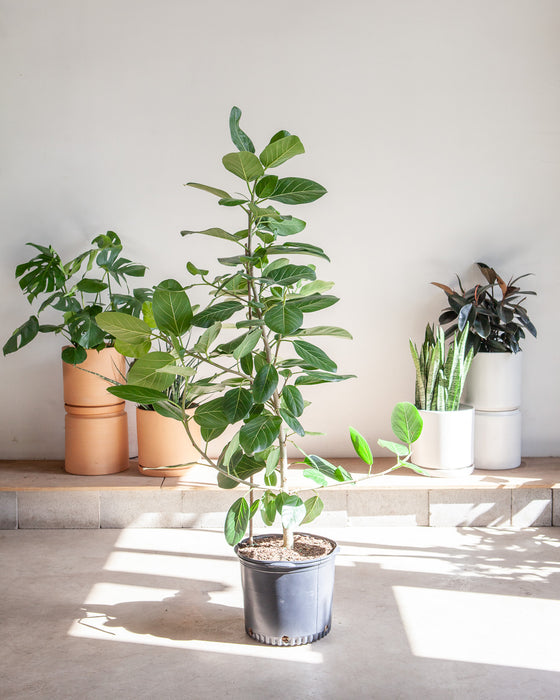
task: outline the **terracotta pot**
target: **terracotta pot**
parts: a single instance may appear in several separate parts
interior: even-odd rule
[[[65,470],[69,473],[81,475],[101,475],[110,474],[126,470],[129,466],[128,441],[128,427],[124,400],[115,405],[96,407],[85,407],[66,405],[65,430]]]
[[[191,443],[182,423],[174,419],[162,416],[154,411],[137,407],[136,415],[137,421],[138,451],[139,471],[146,476],[163,477],[178,477],[186,473],[193,465],[182,468],[172,469],[154,469],[154,468],[199,461],[200,456]],[[195,440],[200,438],[200,427],[192,421],[188,424]]]
[[[63,362],[64,402],[74,406],[104,406],[120,404],[123,400],[106,392],[111,383],[89,372],[94,372],[115,381],[122,383],[126,374],[126,359],[113,348],[106,348],[100,351],[94,350],[87,350],[87,359],[82,363],[76,366]]]

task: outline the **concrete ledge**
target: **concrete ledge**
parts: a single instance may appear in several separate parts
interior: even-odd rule
[[[231,491],[217,488],[214,470],[201,465],[194,467],[185,476],[176,478],[156,478],[139,475],[136,461],[131,461],[129,470],[113,475],[90,477],[66,474],[62,461],[0,461],[0,529],[35,528],[222,528],[225,513],[235,498],[244,493],[243,486]],[[465,526],[522,528],[540,526],[560,526],[560,458],[527,458],[519,469],[496,472],[478,471],[461,479],[444,479],[428,478],[403,470],[361,481],[353,486],[340,485],[321,492],[326,507],[314,524],[321,526],[420,526],[443,527]],[[332,460],[360,478],[364,476],[364,465],[358,460]],[[292,486],[309,489],[309,481],[295,468]],[[391,465],[391,460],[376,459],[375,471],[380,473]]]

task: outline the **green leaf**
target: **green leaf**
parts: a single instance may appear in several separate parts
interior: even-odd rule
[[[316,346],[305,341],[294,340],[292,344],[296,352],[306,363],[314,368],[335,373],[337,370],[337,366],[335,362],[331,360],[325,352]]]
[[[356,375],[339,375],[318,371],[309,371],[307,374],[298,376],[295,382],[295,384],[299,386],[304,385],[312,385],[324,383],[344,381],[345,380],[356,377]]]
[[[229,153],[222,158],[222,163],[226,169],[238,177],[248,182],[256,180],[264,174],[264,170],[257,156],[252,153],[246,151],[242,151],[237,153]]]
[[[289,135],[269,143],[265,148],[260,155],[260,162],[267,168],[276,167],[280,165],[298,154],[303,154],[305,150],[300,140],[297,136]]]
[[[338,481],[341,482],[353,481],[353,478],[349,472],[340,466],[336,468],[333,478]]]
[[[269,143],[273,143],[283,138],[291,135],[289,131],[284,130],[280,130],[272,136],[269,142]]]
[[[256,328],[243,338],[242,342],[233,350],[233,357],[238,360],[250,353],[255,348],[262,336],[261,328]]]
[[[252,454],[264,450],[273,444],[278,436],[282,420],[278,416],[264,415],[253,418],[242,427],[240,431],[240,443],[243,449],[248,454]]]
[[[148,324],[136,317],[120,312],[101,312],[96,317],[96,322],[98,326],[108,333],[124,343],[134,344],[145,343],[150,341],[152,330]]]
[[[403,444],[385,440],[379,439],[377,442],[379,446],[383,447],[389,450],[399,457],[406,457],[409,453],[408,448]]]
[[[279,464],[280,450],[278,447],[271,449],[266,459],[266,468],[265,475],[270,476],[275,470]]]
[[[175,375],[159,373],[157,370],[168,365],[175,365],[175,360],[171,353],[156,351],[147,354],[136,360],[128,372],[127,380],[128,384],[150,388],[158,391],[162,391],[171,386],[174,381]]]
[[[91,293],[96,294],[108,288],[108,284],[98,279],[84,278],[77,283],[76,287],[80,292],[87,293]]]
[[[217,322],[226,320],[229,318],[236,312],[243,309],[243,305],[237,301],[226,301],[209,307],[203,311],[195,315],[192,320],[192,324],[197,327],[208,328]]]
[[[231,110],[229,120],[230,134],[233,142],[239,151],[247,151],[253,153],[256,151],[252,141],[244,131],[239,127],[239,123],[242,112],[238,107],[234,106]]]
[[[311,267],[300,265],[290,264],[274,269],[267,268],[266,279],[270,279],[276,284],[284,286],[289,286],[303,279],[314,280],[316,276],[315,272]]]
[[[413,443],[420,437],[423,426],[423,420],[417,409],[412,403],[406,402],[402,402],[397,404],[393,410],[391,417],[391,426],[394,433],[398,439],[407,444]]]
[[[297,434],[301,437],[305,437],[305,431],[297,419],[289,410],[284,408],[280,408],[280,414],[288,426]]]
[[[179,365],[169,365],[157,369],[156,371],[157,373],[170,374],[176,377],[178,376],[186,378],[190,378],[196,374],[196,370],[192,367],[183,366]]]
[[[282,526],[286,529],[290,529],[300,524],[306,515],[306,508],[302,499],[296,495],[290,495],[284,492],[282,492],[276,496],[275,503],[277,511],[281,516]]]
[[[62,352],[62,357],[63,361],[69,364],[74,365],[79,365],[87,359],[87,352],[85,348],[81,347],[70,346],[65,348]]]
[[[39,332],[39,323],[37,317],[33,315],[23,324],[14,331],[9,339],[3,347],[3,354],[6,355],[14,352],[23,347],[33,340]]]
[[[126,357],[133,358],[139,358],[147,354],[151,348],[151,342],[147,341],[144,343],[139,343],[133,344],[125,343],[117,339],[113,345],[118,352]]]
[[[301,524],[306,524],[316,519],[321,513],[324,507],[323,501],[316,495],[306,500],[304,504],[306,510],[306,514],[304,518],[301,522]]]
[[[298,336],[330,336],[348,339],[352,339],[352,335],[344,329],[332,326],[318,326],[306,329],[300,329],[297,333]]]
[[[248,199],[225,198],[219,200],[218,204],[222,206],[233,207],[248,203]]]
[[[196,234],[205,235],[210,237],[214,237],[226,240],[233,242],[238,243],[237,239],[231,234],[220,228],[215,227],[204,230],[199,231],[195,231],[187,230],[181,231],[181,236],[184,236]]]
[[[305,469],[303,472],[303,476],[312,480],[318,484],[322,487],[328,486],[328,482],[324,475],[317,469]]]
[[[215,341],[219,334],[222,327],[221,323],[216,322],[203,332],[196,343],[193,347],[193,351],[198,353],[207,354],[211,345]]]
[[[305,405],[303,397],[300,391],[294,385],[286,385],[282,391],[282,402],[285,406],[294,416],[298,417],[302,415]]]
[[[207,275],[210,272],[207,270],[201,269],[196,266],[191,262],[190,261],[186,263],[186,267],[188,271],[191,275],[195,276],[199,275],[203,277]]]
[[[207,427],[201,427],[201,437],[204,442],[208,443],[220,436],[225,430],[227,426],[225,424],[224,426],[211,428]]]
[[[226,516],[224,531],[226,541],[230,546],[234,546],[240,542],[243,538],[247,529],[249,521],[249,507],[245,498],[241,497],[232,504]]]
[[[267,222],[267,228],[269,229],[279,236],[287,236],[294,235],[302,231],[306,227],[306,222],[300,219],[293,217],[284,217],[282,221],[271,221]]]
[[[262,219],[266,219],[270,218],[278,220],[281,220],[281,215],[277,213],[275,209],[270,206],[265,208],[259,207],[252,203],[247,206],[253,215],[253,217],[257,222]]]
[[[170,401],[166,401],[168,402],[157,403],[153,405],[154,411],[160,415],[173,419],[183,423],[184,417],[183,413],[180,407]]]
[[[177,337],[180,337],[190,329],[193,313],[189,299],[185,291],[181,289],[176,291],[163,287],[160,284],[155,290],[153,296],[153,315],[158,328],[164,333],[169,333]]]
[[[254,379],[253,386],[253,397],[255,403],[264,403],[272,396],[278,385],[278,374],[276,368],[271,364],[266,364],[258,371]]]
[[[271,491],[266,491],[261,498],[260,511],[263,522],[268,526],[272,526],[276,516],[276,501],[275,496]]]
[[[351,427],[350,428],[350,436],[355,451],[360,458],[369,466],[373,466],[373,456],[370,447],[366,440],[358,431]]]
[[[267,248],[267,254],[304,254],[319,257],[330,262],[330,259],[320,247],[311,244],[291,242],[287,242],[276,245],[273,245]],[[327,289],[333,286],[333,283],[321,283],[324,285],[330,285]]]
[[[334,475],[336,471],[337,467],[332,464],[323,458],[316,455],[309,455],[304,458],[304,463],[328,477],[334,479]]]
[[[292,334],[300,328],[303,322],[303,312],[298,308],[284,304],[278,304],[265,313],[264,320],[267,326],[275,332],[284,335],[288,335]]]
[[[304,298],[291,300],[287,302],[290,306],[297,308],[306,313],[318,311],[327,308],[331,306],[339,301],[338,297],[331,295],[313,294]]]
[[[140,404],[148,405],[168,400],[167,394],[145,387],[131,385],[112,386],[107,389],[108,392],[122,399],[131,401]]]
[[[271,200],[293,205],[308,203],[315,201],[324,195],[327,191],[323,186],[318,183],[308,179],[293,177],[289,177],[280,179],[273,194],[269,198]]]
[[[218,428],[223,428],[229,424],[229,421],[224,411],[224,397],[218,397],[198,406],[195,411],[194,415],[194,419],[199,426],[211,429]]]
[[[251,392],[244,388],[235,388],[225,393],[223,400],[223,411],[228,420],[231,424],[235,423],[245,417],[253,404],[253,400]]]
[[[211,193],[220,198],[228,198],[231,196],[227,192],[221,189],[216,188],[198,183],[190,182],[185,185],[195,188]]]
[[[253,475],[263,470],[264,464],[256,460],[251,456],[242,454],[241,458],[233,467],[228,470],[230,474],[234,477],[245,480],[249,478]],[[218,487],[226,489],[231,489],[236,487],[239,483],[234,479],[229,477],[225,474],[219,472],[218,477]]]
[[[262,177],[256,184],[255,191],[257,197],[263,199],[268,198],[274,191],[276,187],[279,177],[275,175],[270,175]]]

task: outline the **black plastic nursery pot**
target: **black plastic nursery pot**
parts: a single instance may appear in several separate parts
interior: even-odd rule
[[[322,558],[300,561],[259,561],[243,556],[236,545],[235,551],[240,561],[244,604],[245,629],[249,636],[262,643],[279,646],[295,646],[313,642],[327,635],[331,628],[332,606],[336,555],[339,550],[336,542],[324,537],[320,537],[334,546],[332,552]],[[271,535],[260,535],[253,538],[255,542]]]

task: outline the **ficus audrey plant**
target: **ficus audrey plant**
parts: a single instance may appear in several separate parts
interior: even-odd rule
[[[299,138],[284,130],[275,133],[258,156],[250,138],[239,126],[241,111],[234,106],[230,115],[230,135],[237,150],[222,157],[223,167],[241,183],[241,193],[193,182],[187,185],[217,197],[218,205],[237,211],[240,219],[235,230],[214,227],[200,231],[182,230],[182,236],[203,235],[224,241],[228,248],[216,258],[224,270],[215,277],[189,260],[186,267],[193,279],[188,285],[168,279],[154,290],[150,318],[139,319],[111,311],[97,316],[98,325],[137,351],[125,385],[108,389],[117,396],[153,405],[156,411],[182,422],[202,461],[218,471],[218,485],[224,489],[245,485],[249,494],[236,499],[226,515],[225,537],[232,546],[244,537],[257,511],[267,526],[281,519],[284,546],[292,548],[294,528],[315,519],[324,507],[316,489],[331,484],[354,482],[352,474],[316,455],[307,455],[301,450],[304,474],[315,493],[305,501],[290,486],[288,478],[288,445],[306,434],[303,415],[308,402],[303,395],[306,386],[337,383],[354,375],[340,374],[336,363],[315,341],[323,336],[351,339],[347,330],[331,325],[311,325],[312,315],[335,304],[339,299],[329,293],[334,283],[318,279],[313,260],[330,261],[323,249],[299,238],[307,223],[277,206],[313,203],[327,192],[323,186],[310,179],[277,176],[277,168],[305,150]],[[178,374],[186,380],[181,401],[171,400],[166,389]],[[195,286],[207,290],[210,302],[194,309],[187,292]],[[216,459],[210,456],[209,444],[230,428],[233,433]],[[352,430],[353,445],[372,467],[371,453],[362,435]],[[201,427],[202,445],[194,442],[190,425],[193,420]],[[403,462],[408,453],[403,446],[399,448]],[[167,349],[152,350],[154,341]],[[186,409],[196,402],[194,414]],[[309,260],[304,263],[294,260],[295,256]]]
[[[3,347],[4,355],[12,353],[28,344],[40,333],[59,333],[70,345],[62,350],[62,359],[71,364],[81,364],[86,358],[88,349],[101,349],[112,343],[112,338],[96,324],[95,317],[104,310],[119,310],[123,313],[140,315],[142,304],[150,297],[150,289],[136,289],[131,293],[126,278],[144,276],[146,266],[132,262],[121,255],[123,247],[120,239],[116,233],[109,231],[94,238],[91,247],[66,263],[52,245],[46,246],[34,243],[28,243],[38,252],[28,261],[17,266],[15,273],[22,290],[31,304],[38,303],[38,309],[29,319],[15,330]],[[41,324],[39,320],[40,314],[49,310],[56,312],[59,318],[57,323]]]

